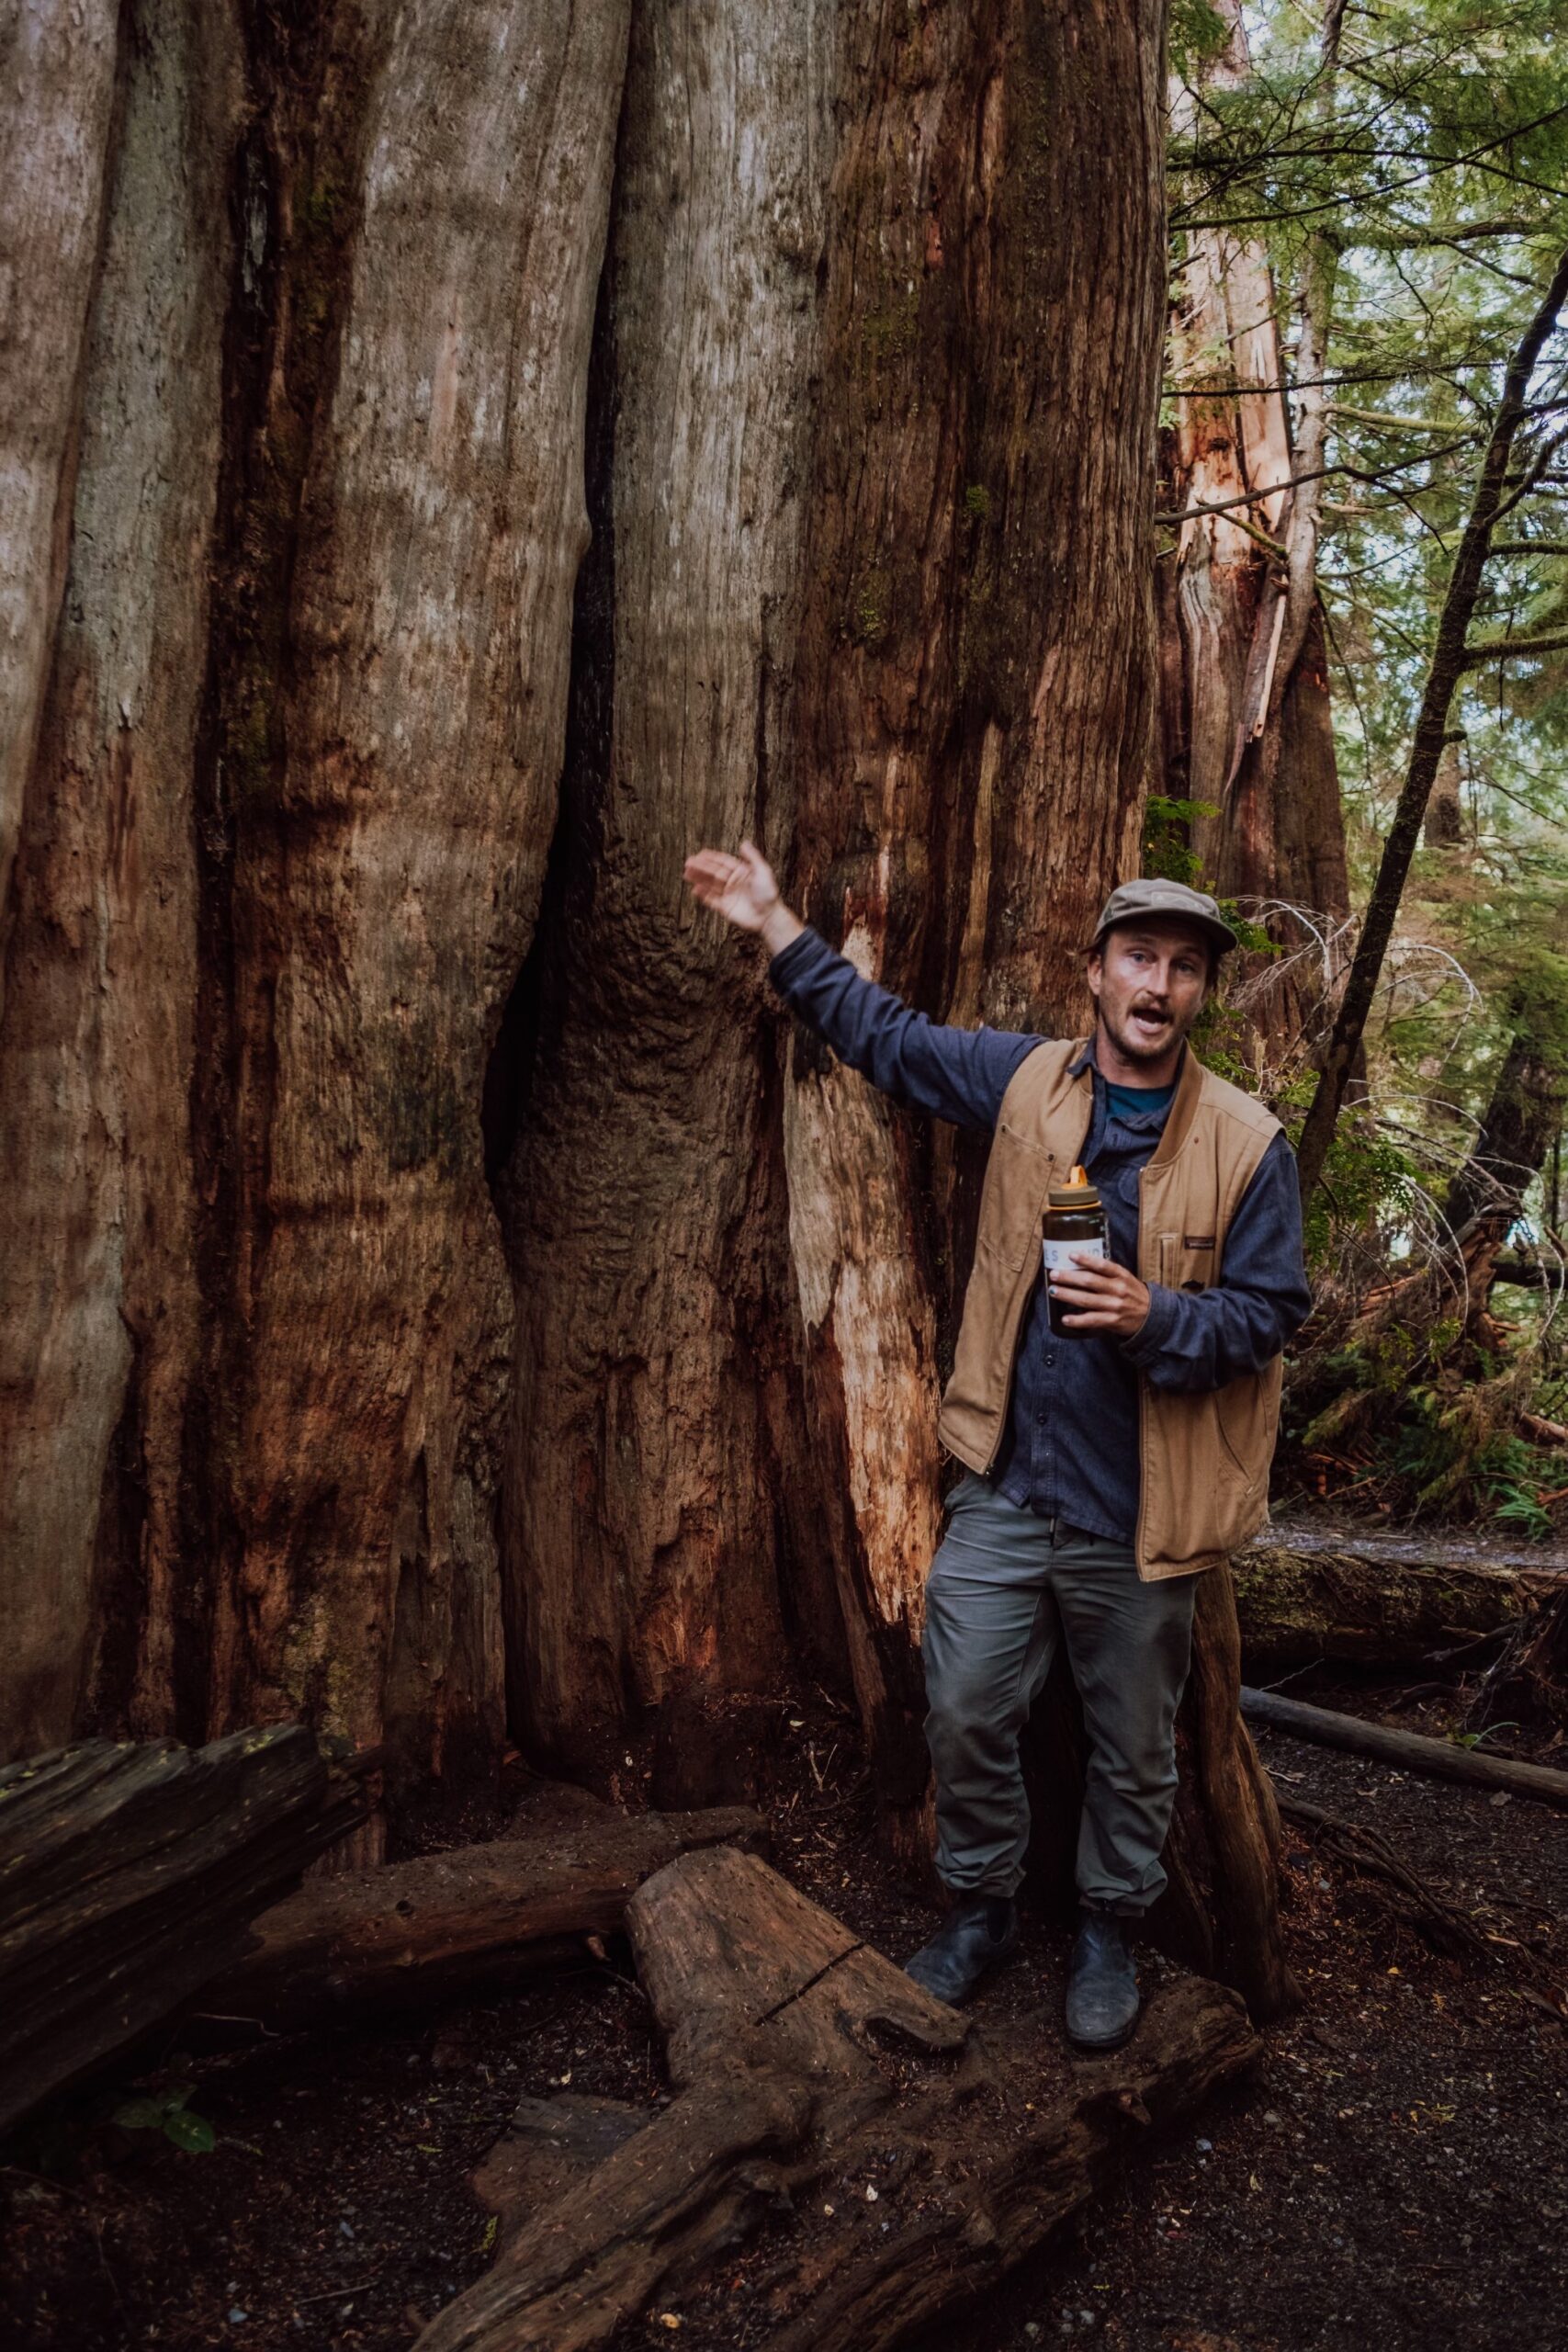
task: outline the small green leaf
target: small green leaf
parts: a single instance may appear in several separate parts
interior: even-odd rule
[[[171,2109],[164,2119],[163,2127],[166,2137],[177,2147],[188,2154],[196,2154],[210,2153],[216,2144],[216,2134],[212,2123],[181,2105]]]
[[[124,2103],[115,2110],[112,2119],[115,2124],[126,2130],[162,2130],[164,2120],[164,2110],[163,2102],[143,2097]]]

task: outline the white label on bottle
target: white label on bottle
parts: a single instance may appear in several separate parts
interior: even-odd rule
[[[1105,1239],[1101,1237],[1070,1240],[1057,1239],[1044,1239],[1043,1243],[1043,1262],[1047,1287],[1053,1273],[1057,1271],[1073,1272],[1072,1253],[1077,1252],[1089,1258],[1104,1261],[1109,1254]]]

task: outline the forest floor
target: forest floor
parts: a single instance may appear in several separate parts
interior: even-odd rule
[[[944,2352],[1020,2352],[1087,2341],[1133,2352],[1558,2352],[1568,2282],[1568,1822],[1542,1805],[1425,1780],[1265,1733],[1263,1750],[1281,1786],[1391,1838],[1405,1863],[1481,1919],[1495,1964],[1438,1957],[1373,1881],[1314,1852],[1312,1833],[1287,1826],[1291,1943],[1306,2005],[1266,2037],[1260,2070],[1087,2210],[1073,2228],[940,2335]],[[189,2352],[214,2346],[247,2352],[401,2352],[426,2319],[488,2267],[494,2229],[468,2183],[520,2097],[572,2088],[658,2106],[666,2095],[646,2003],[614,1947],[607,1962],[536,1978],[513,1994],[381,2029],[212,2047],[226,2028],[187,2029],[138,2090],[188,2087],[188,2109],[212,2125],[217,2146],[199,2155],[104,2120],[125,2089],[76,2109],[0,2173],[6,2254],[0,2268],[0,2338],[12,2352]],[[929,1932],[931,1914],[898,1892],[874,1853],[870,1803],[845,1722],[813,1702],[790,1710],[777,1786],[765,1797],[779,1869],[861,1934],[900,1958]],[[1059,2002],[1065,1932],[1035,1922],[1023,1958],[980,1997],[980,2017]],[[652,2315],[622,2332],[625,2349],[679,2341],[691,2352],[729,2352],[737,2338],[708,2304]],[[1312,1696],[1431,1731],[1441,1702],[1402,1708],[1397,1690],[1317,1688]]]

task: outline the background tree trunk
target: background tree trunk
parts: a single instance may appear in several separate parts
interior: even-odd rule
[[[1162,791],[1207,806],[1190,824],[1207,885],[1261,918],[1286,949],[1311,948],[1313,933],[1286,910],[1295,906],[1331,930],[1348,915],[1348,879],[1328,686],[1325,624],[1314,575],[1319,482],[1291,490],[1292,474],[1320,463],[1327,396],[1320,379],[1302,393],[1292,424],[1274,276],[1263,246],[1221,229],[1187,231],[1170,334],[1177,422],[1164,437],[1162,506],[1183,516],[1176,545],[1159,562]],[[1330,952],[1292,957],[1253,1010],[1252,1044],[1276,1064],[1290,1059],[1333,977],[1338,959]],[[1238,0],[1219,0],[1230,38],[1203,71],[1206,88],[1243,85],[1252,72]],[[1319,379],[1331,275],[1319,268],[1303,293],[1304,327],[1298,374]],[[1202,513],[1250,493],[1251,503]]]
[[[17,231],[31,288],[22,387],[39,386],[14,543],[28,622],[0,681],[29,737],[0,1040],[8,1192],[25,1244],[6,1260],[0,1445],[11,1620],[0,1712],[19,1751],[90,1729],[208,1736],[293,1713],[390,1750],[394,1785],[494,1762],[507,1682],[514,1733],[594,1784],[679,1804],[807,1672],[854,1685],[896,1849],[925,1852],[917,1633],[940,1507],[935,1410],[965,1273],[982,1149],[916,1127],[791,1028],[749,956],[682,893],[685,853],[750,831],[859,965],[944,1018],[1061,1031],[1084,1020],[1080,952],[1111,883],[1134,868],[1156,700],[1149,509],[1163,296],[1163,17],[1156,1],[967,8],[604,0],[306,7],[131,0],[115,31],[82,14],[37,69],[20,134],[38,155],[90,151],[89,209],[41,202]],[[1219,1589],[1200,1642],[1183,1866],[1212,1954],[1256,1988],[1278,1982],[1269,1816],[1247,1774]]]

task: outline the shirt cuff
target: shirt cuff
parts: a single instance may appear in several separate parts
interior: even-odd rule
[[[822,936],[807,924],[788,944],[771,959],[767,968],[768,981],[782,995],[824,952],[831,956],[833,952]]]
[[[1122,1343],[1122,1351],[1125,1359],[1141,1368],[1146,1368],[1164,1352],[1173,1335],[1179,1313],[1177,1297],[1167,1286],[1152,1283],[1149,1287],[1149,1312],[1139,1332]]]

